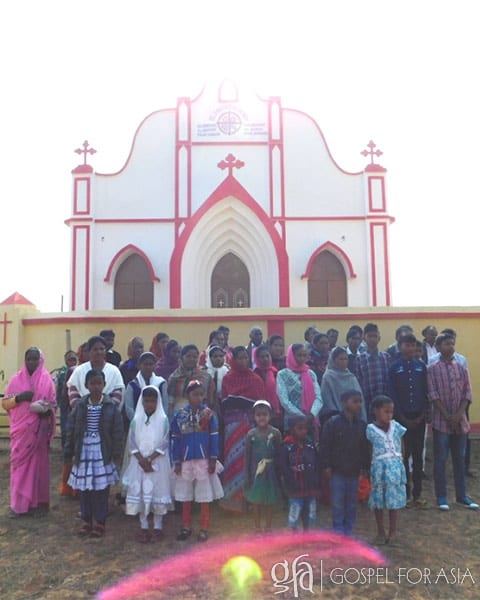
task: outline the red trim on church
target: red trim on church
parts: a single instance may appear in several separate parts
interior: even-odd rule
[[[80,165],[79,165],[70,172],[73,174],[80,174],[93,173],[93,167],[87,164],[82,164]]]
[[[91,203],[91,182],[89,177],[80,177],[74,179],[74,204],[73,211],[74,215],[85,215],[90,213]],[[85,180],[86,184],[86,210],[79,210],[78,197],[78,183]]]
[[[331,251],[335,256],[340,255],[348,269],[348,273],[349,278],[357,278],[353,265],[349,257],[344,250],[332,242],[327,241],[316,249],[311,256],[308,262],[305,273],[300,277],[303,279],[310,279],[311,271],[314,261],[318,255],[324,251]]]
[[[479,320],[479,311],[471,311],[463,312],[462,310],[445,312],[429,311],[417,313],[407,312],[391,312],[331,313],[289,313],[278,316],[273,313],[269,314],[243,314],[239,309],[234,315],[226,312],[230,309],[219,310],[213,311],[211,315],[201,315],[195,316],[185,315],[183,311],[179,311],[180,314],[159,314],[157,310],[150,316],[146,315],[96,316],[89,315],[48,317],[27,317],[22,319],[22,323],[28,325],[37,325],[66,324],[74,322],[105,323],[167,323],[190,322],[209,322],[214,324],[220,321],[237,322],[246,321],[258,323],[267,322],[275,323],[275,329],[279,329],[287,321],[303,321],[307,322],[324,321],[328,322],[345,320],[357,322],[362,321],[381,321],[395,319],[402,322],[409,319],[422,319],[426,320],[439,319],[445,319],[458,317]]]
[[[369,208],[369,212],[386,212],[386,205],[385,182],[384,177],[378,176],[368,176],[368,192]],[[380,180],[381,184],[381,193],[382,199],[381,197],[382,202],[380,208],[374,208],[373,196],[372,181],[374,180]]]
[[[385,291],[385,298],[386,306],[391,306],[390,283],[389,265],[388,254],[388,239],[387,224],[384,222],[370,222],[370,229],[371,260],[372,282],[372,302],[373,306],[378,306],[378,295],[377,278],[376,259],[375,238],[374,231],[376,227],[382,228],[383,238],[384,261]]]
[[[156,276],[154,268],[150,260],[143,250],[132,244],[128,244],[116,253],[111,261],[104,279],[105,282],[110,282],[111,280],[113,271],[117,263],[122,259],[122,261],[129,256],[133,254],[138,254],[145,262],[147,266],[149,272],[150,278],[152,282],[160,282],[160,279]]]
[[[267,336],[269,337],[273,335],[281,335],[284,339],[285,335],[285,317],[282,316],[276,319],[272,318],[267,318]]]
[[[72,311],[76,310],[76,293],[77,283],[76,279],[77,271],[76,273],[77,257],[77,232],[82,229],[86,230],[85,269],[85,290],[84,309],[89,311],[90,280],[90,226],[86,225],[73,226],[73,240],[72,263],[72,284],[71,305]]]
[[[26,298],[21,294],[17,292],[15,292],[12,294],[0,303],[0,305],[27,305],[34,306],[33,303]]]
[[[185,227],[176,242],[170,262],[170,308],[181,308],[181,287],[182,283],[181,276],[181,266],[183,254],[189,238],[200,219],[219,201],[227,197],[232,196],[242,202],[260,219],[271,238],[275,248],[278,263],[279,285],[279,307],[289,307],[289,261],[285,246],[272,221],[264,211],[241,184],[230,174],[216,189],[187,222]]]

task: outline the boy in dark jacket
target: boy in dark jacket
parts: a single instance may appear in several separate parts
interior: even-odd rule
[[[369,448],[366,436],[366,423],[359,418],[362,408],[362,399],[357,390],[350,390],[341,395],[343,411],[328,420],[325,424],[322,432],[320,444],[320,456],[321,466],[330,482],[333,527],[334,531],[347,535],[351,535],[355,522],[358,497],[359,474],[369,468]]]
[[[297,530],[300,517],[305,531],[316,525],[316,518],[318,487],[318,463],[316,449],[307,439],[308,431],[308,421],[306,417],[298,416],[291,419],[289,423],[290,435],[286,437],[278,453],[278,467],[288,499],[289,506],[288,521],[288,527],[293,530]]]

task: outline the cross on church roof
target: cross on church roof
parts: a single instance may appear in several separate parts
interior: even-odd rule
[[[86,139],[83,144],[82,143],[83,148],[78,148],[74,150],[75,153],[84,155],[84,160],[83,165],[87,165],[87,154],[94,155],[97,151],[93,148],[92,147],[88,148],[89,144],[89,143]]]
[[[371,160],[370,164],[375,164],[374,161],[374,155],[378,157],[382,155],[384,153],[380,150],[374,150],[375,147],[376,149],[376,145],[371,139],[367,145],[367,147],[371,150],[366,150],[366,149],[361,152],[362,155],[366,157],[370,155],[370,160]]]
[[[220,169],[225,170],[223,169],[228,169],[228,176],[232,176],[234,168],[240,169],[245,165],[244,161],[238,160],[233,154],[229,153],[224,160],[220,161],[217,165]]]
[[[368,149],[364,149],[361,153],[364,157],[370,156],[370,162],[365,169],[367,171],[386,171],[383,167],[374,161],[374,156],[378,157],[384,154],[382,151],[377,148],[375,151],[376,145],[371,139],[367,145]]]

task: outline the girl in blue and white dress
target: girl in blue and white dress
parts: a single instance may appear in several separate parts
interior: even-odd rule
[[[406,476],[402,454],[402,438],[406,431],[405,427],[393,420],[394,408],[393,400],[387,396],[377,396],[373,401],[371,407],[375,416],[374,422],[367,425],[366,435],[372,446],[371,481],[372,488],[369,499],[369,509],[374,510],[377,528],[376,544],[393,544],[396,538],[397,522],[397,510],[406,507]],[[384,526],[383,513],[385,508],[389,511],[389,531],[387,536]]]
[[[92,369],[86,373],[85,385],[89,393],[78,400],[68,420],[64,456],[67,464],[74,461],[68,483],[72,488],[80,491],[80,501],[81,517],[84,523],[78,533],[83,536],[102,537],[105,532],[105,524],[108,511],[109,486],[118,482],[117,468],[113,461],[120,459],[123,445],[123,424],[121,415],[116,403],[110,396],[103,393],[106,378],[102,370]]]

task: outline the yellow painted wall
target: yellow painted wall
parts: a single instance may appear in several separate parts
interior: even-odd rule
[[[411,324],[420,339],[422,329],[427,325],[433,324],[440,330],[449,326],[457,331],[457,351],[465,355],[469,362],[474,394],[474,400],[470,413],[472,423],[480,423],[480,402],[475,403],[475,392],[480,389],[480,354],[477,349],[480,318],[480,308],[406,308],[356,309],[350,308],[320,309],[278,309],[273,312],[253,309],[215,311],[211,310],[198,311],[184,310],[156,311],[115,311],[105,312],[46,314],[34,313],[30,307],[30,315],[23,306],[17,317],[18,323],[17,328],[9,329],[9,345],[0,347],[0,371],[4,370],[5,380],[0,382],[0,391],[4,390],[7,381],[22,363],[24,350],[31,345],[38,345],[45,352],[47,368],[51,370],[62,365],[66,344],[66,329],[71,331],[71,345],[74,350],[92,335],[98,334],[101,329],[112,328],[116,333],[116,348],[125,358],[128,340],[135,336],[143,337],[147,350],[155,333],[163,330],[182,344],[195,343],[202,349],[206,346],[209,332],[223,323],[231,328],[230,340],[232,345],[245,345],[248,340],[248,330],[258,324],[267,334],[267,322],[276,320],[283,321],[287,344],[303,340],[303,333],[307,326],[315,324],[321,332],[333,327],[340,331],[340,343],[344,342],[347,329],[354,324],[364,326],[368,321],[379,324],[382,336],[381,348],[385,348],[394,341],[395,328],[404,323]],[[9,319],[18,307],[8,307]]]

